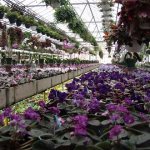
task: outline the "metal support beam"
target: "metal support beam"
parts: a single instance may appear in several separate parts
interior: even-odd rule
[[[89,1],[90,0],[87,0],[87,2],[91,12],[93,18],[98,32],[100,33],[98,26],[96,22],[96,20],[92,10],[91,5]]]
[[[24,7],[40,7],[47,6],[45,4],[42,4],[38,5],[27,5]],[[89,3],[86,2],[83,2],[79,3],[71,3],[71,5],[86,5]],[[97,2],[88,2],[90,3],[89,4],[93,4],[94,5],[99,3]]]

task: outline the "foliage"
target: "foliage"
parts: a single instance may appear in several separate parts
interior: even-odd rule
[[[58,8],[57,8],[54,15],[57,21],[63,23],[67,23],[72,22],[72,21],[76,16],[76,15],[74,11],[70,6],[62,6]]]

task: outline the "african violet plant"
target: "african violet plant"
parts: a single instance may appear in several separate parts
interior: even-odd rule
[[[60,150],[64,149],[71,150],[82,150],[86,148],[88,150],[126,150],[149,149],[150,135],[149,127],[150,117],[149,113],[150,111],[149,107],[150,101],[149,89],[150,73],[143,70],[135,70],[130,74],[123,72],[123,68],[111,65],[101,65],[99,72],[91,72],[82,76],[78,79],[76,78],[70,83],[66,84],[67,92],[61,92],[53,89],[49,94],[49,102],[40,101],[38,110],[30,107],[22,114],[16,114],[7,107],[0,116],[1,125],[7,125],[1,129],[1,136],[0,138],[2,142],[0,144],[1,148],[6,147],[6,142],[10,142],[14,145],[13,150],[25,147],[26,148],[32,148],[34,150]],[[13,134],[20,138],[14,139]],[[17,130],[10,130],[15,128]]]

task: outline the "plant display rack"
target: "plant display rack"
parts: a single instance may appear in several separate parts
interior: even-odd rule
[[[98,68],[99,64],[97,64],[86,68],[80,69],[73,71],[72,71],[62,74],[47,78],[46,78],[39,80],[35,80],[31,82],[23,84],[17,86],[11,87],[4,89],[0,89],[0,107],[1,109],[7,106],[9,106],[18,102],[22,100],[37,94],[43,92],[49,88],[53,87],[64,82],[74,78],[75,77],[80,76],[80,75],[88,72],[94,69]]]

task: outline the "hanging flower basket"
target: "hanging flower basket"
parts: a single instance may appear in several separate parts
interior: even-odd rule
[[[21,26],[22,22],[21,20],[17,19],[16,22],[16,24],[18,27]]]
[[[138,42],[134,40],[132,43],[134,45],[131,46],[127,45],[125,46],[126,50],[128,50],[130,52],[140,52],[142,49],[144,45],[145,44],[141,44],[141,45],[138,43],[136,43]]]

